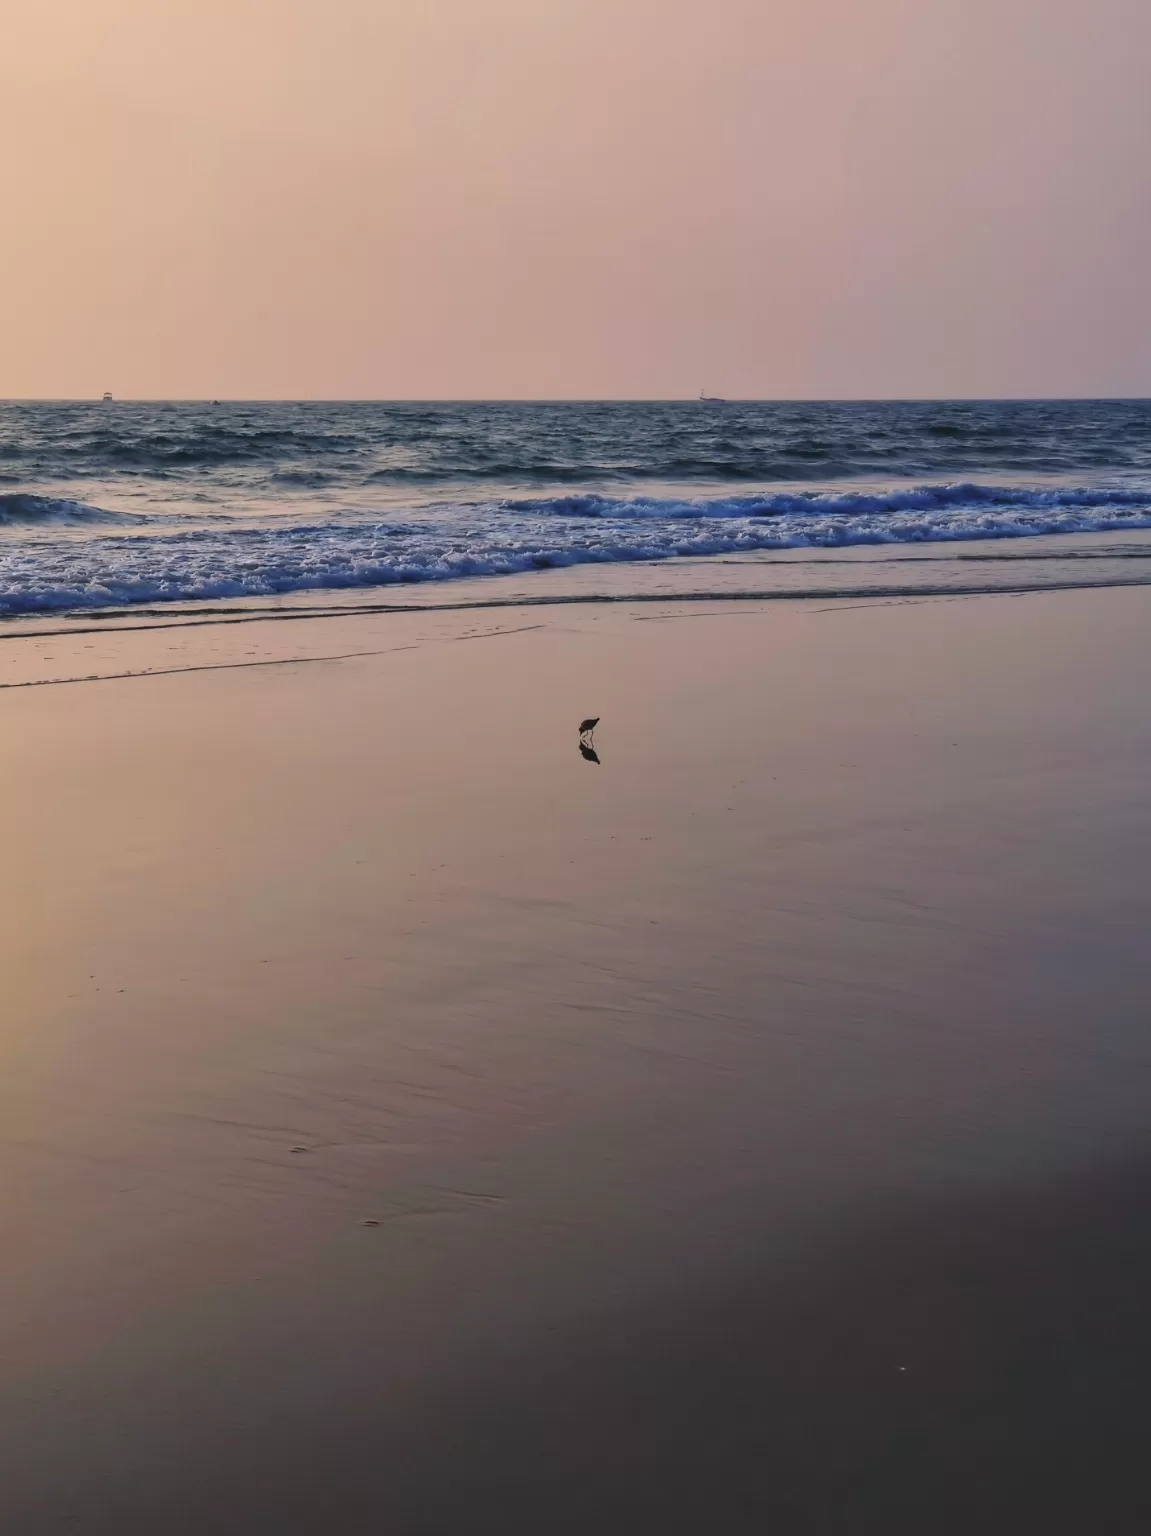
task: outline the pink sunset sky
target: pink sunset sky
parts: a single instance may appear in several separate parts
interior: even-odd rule
[[[4,144],[0,396],[307,397],[677,397],[708,389],[747,397],[1151,394],[1151,0],[7,0],[0,15],[0,114]]]

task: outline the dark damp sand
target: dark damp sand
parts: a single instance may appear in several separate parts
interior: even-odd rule
[[[382,651],[356,658],[0,692],[2,1012],[0,1526],[6,1533],[395,1532],[1144,1532],[1151,1517],[1145,1402],[1151,1355],[1151,1057],[1147,963],[1150,700],[1144,677],[1151,595],[1136,591],[875,605],[410,615],[4,643],[3,680]],[[598,712],[599,767],[578,756],[575,725]]]

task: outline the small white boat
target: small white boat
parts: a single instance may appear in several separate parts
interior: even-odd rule
[[[103,403],[113,403],[113,394],[109,391],[105,391],[102,398]]]

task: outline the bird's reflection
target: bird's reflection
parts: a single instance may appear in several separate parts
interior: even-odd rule
[[[581,739],[579,745],[579,749],[582,759],[596,764],[600,764],[600,759],[594,747]]]

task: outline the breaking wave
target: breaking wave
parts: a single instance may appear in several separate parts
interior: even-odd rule
[[[789,516],[873,517],[888,514],[941,512],[984,508],[1042,514],[1053,511],[1105,509],[1151,511],[1151,491],[1143,489],[1074,487],[1019,488],[969,483],[919,485],[879,492],[774,492],[722,498],[664,498],[644,497],[614,498],[596,494],[508,499],[499,504],[504,510],[546,516],[615,519],[759,519]]]
[[[613,499],[583,496],[424,508],[399,522],[346,511],[326,522],[272,526],[221,525],[22,543],[16,539],[0,546],[0,614],[341,590],[514,574],[562,568],[802,549],[825,551],[854,546],[944,545],[1045,535],[1151,529],[1151,495],[1126,491],[1001,489],[973,485],[915,487],[883,494],[773,495],[692,500]],[[44,498],[17,498],[21,505]]]

